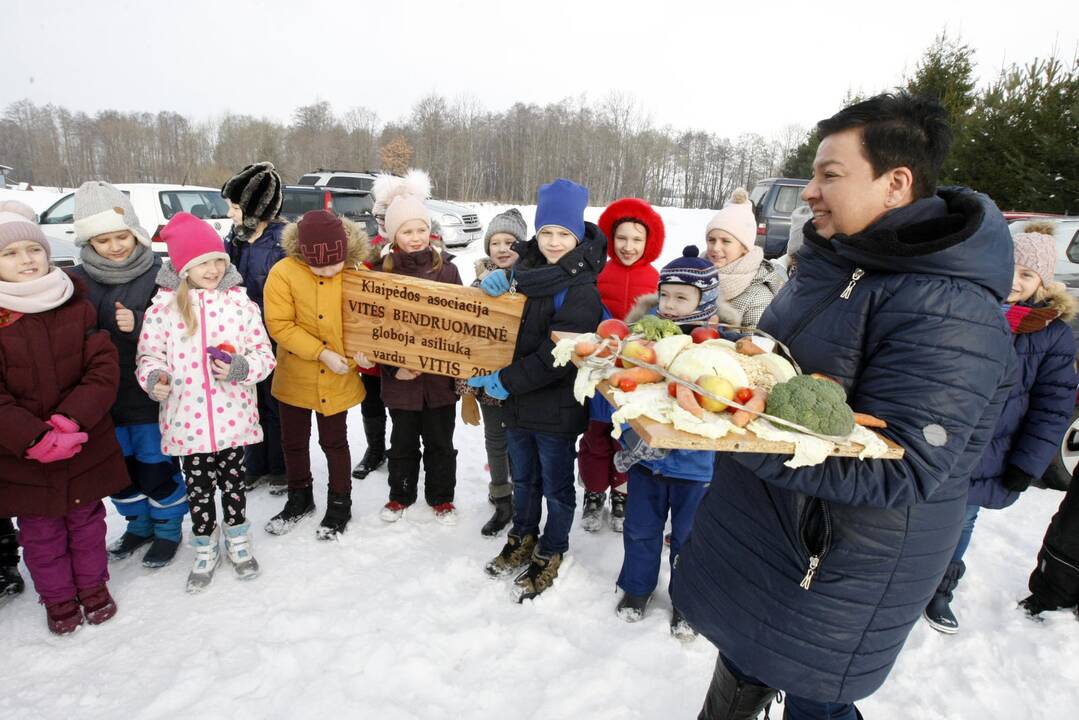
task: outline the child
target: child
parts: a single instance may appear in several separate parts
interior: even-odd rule
[[[475,407],[478,395],[479,410],[482,414],[487,458],[491,478],[488,489],[488,499],[495,506],[494,514],[481,529],[481,535],[492,537],[501,532],[512,519],[512,495],[502,406],[503,402],[469,386],[465,381],[457,380],[457,390],[462,398],[462,419],[469,424],[479,424]],[[527,241],[527,224],[518,209],[512,208],[492,218],[488,225],[484,240],[487,256],[476,261],[476,278],[472,285],[479,288],[484,278],[498,270],[510,270],[519,257],[513,246]]]
[[[1043,612],[1066,608],[1074,608],[1079,620],[1079,478],[1079,466],[1077,466],[1065,496],[1047,529],[1038,557],[1038,562],[1027,583],[1031,594],[1019,603],[1020,607],[1032,618],[1037,618]]]
[[[598,224],[599,228],[608,239],[609,260],[597,278],[601,300],[611,317],[624,318],[639,296],[654,293],[659,275],[651,264],[662,253],[665,231],[662,219],[646,201],[635,198],[622,198],[609,205],[601,215]],[[578,463],[579,472],[585,488],[582,516],[582,528],[591,532],[599,531],[607,489],[611,491],[610,523],[613,530],[621,533],[624,519],[626,498],[625,491],[626,475],[613,467],[613,455],[620,447],[611,437],[611,406],[597,394],[590,406],[590,422],[580,441]]]
[[[17,516],[24,560],[46,612],[48,628],[57,635],[73,632],[85,621],[99,625],[115,615],[117,607],[108,590],[105,511],[101,499],[130,485],[109,410],[115,401],[119,380],[118,354],[107,333],[96,329],[97,314],[63,271],[50,265],[50,244],[35,221],[35,213],[21,202],[0,202],[0,428],[0,517]]]
[[[228,202],[228,217],[234,222],[225,243],[230,261],[239,273],[248,295],[263,311],[263,322],[265,318],[263,295],[265,283],[272,267],[286,255],[281,245],[281,235],[286,223],[278,217],[283,200],[282,180],[271,162],[258,162],[245,167],[222,186],[221,194]],[[281,425],[276,402],[271,393],[272,374],[256,386],[260,424],[263,429],[263,442],[247,445],[245,449],[245,483],[249,491],[263,483],[267,484],[271,494],[283,494],[287,489],[284,459],[281,444]]]
[[[1071,421],[1078,378],[1074,369],[1076,342],[1068,323],[1075,317],[1077,304],[1061,283],[1054,282],[1056,250],[1052,223],[1030,222],[1013,239],[1015,265],[1012,292],[1007,298],[1006,315],[1013,332],[1015,352],[1020,361],[1018,375],[996,424],[993,436],[971,478],[965,522],[957,547],[938,588],[922,614],[933,628],[948,635],[958,632],[958,622],[949,604],[966,567],[963,561],[980,508],[1001,509],[1012,505],[1035,478],[1041,477],[1052,460]]]
[[[287,533],[303,518],[315,511],[310,460],[311,412],[315,413],[320,445],[326,456],[328,468],[327,512],[315,534],[321,539],[333,539],[344,532],[351,517],[351,463],[347,434],[347,410],[364,400],[365,389],[355,366],[372,366],[360,353],[352,364],[345,358],[342,319],[343,269],[357,269],[369,251],[366,233],[350,222],[324,210],[306,212],[298,223],[288,225],[281,239],[288,256],[272,268],[265,288],[268,331],[278,344],[278,365],[272,390],[280,409],[288,484],[288,499],[283,510],[266,524],[267,533],[278,535]]]
[[[739,325],[755,327],[774,296],[784,283],[784,275],[763,257],[763,249],[755,244],[757,225],[747,193],[743,188],[737,188],[724,208],[713,217],[706,229],[707,258],[718,268],[722,299],[740,313]]]
[[[81,255],[81,264],[68,272],[87,289],[87,298],[96,309],[98,326],[108,332],[119,353],[120,371],[119,393],[111,411],[118,441],[126,459],[131,484],[112,499],[119,513],[127,518],[127,527],[122,536],[108,547],[109,559],[118,560],[131,556],[141,545],[151,544],[142,561],[143,567],[160,568],[172,562],[180,542],[182,521],[188,510],[185,487],[176,459],[162,454],[157,404],[138,385],[135,374],[137,348],[145,312],[157,290],[156,278],[162,263],[150,248],[150,237],[142,227],[127,196],[112,185],[99,181],[85,182],[74,194],[74,228]]]
[[[396,522],[416,500],[421,456],[420,443],[422,437],[425,501],[433,508],[436,519],[449,526],[457,523],[457,515],[454,503],[456,480],[456,452],[453,442],[457,396],[452,378],[381,364],[382,398],[390,413],[392,424],[390,447],[388,452],[390,497],[379,515],[385,522]],[[394,249],[383,259],[382,270],[418,278],[460,285],[461,278],[449,255],[432,247],[430,236],[430,216],[415,185],[405,182],[390,200],[386,214],[387,237]]]
[[[537,194],[536,237],[523,248],[511,278],[516,290],[527,296],[511,364],[496,373],[469,379],[470,386],[483,388],[488,395],[505,401],[503,412],[514,487],[513,522],[504,549],[486,565],[486,573],[499,577],[525,568],[514,581],[518,602],[536,597],[553,584],[566,551],[576,503],[573,471],[576,441],[588,422],[588,410],[572,397],[576,370],[572,366],[554,367],[552,331],[588,332],[598,327],[603,311],[595,279],[607,260],[607,240],[597,226],[584,222],[583,215],[588,199],[588,189],[568,180],[560,179],[540,187]],[[509,290],[512,282],[504,269],[490,274],[480,286],[492,296]],[[542,538],[538,537],[543,498],[547,500],[547,517]]]
[[[207,223],[188,213],[180,211],[160,232],[170,255],[156,278],[161,288],[150,306],[138,345],[137,376],[143,390],[160,403],[159,417],[163,453],[181,458],[187,489],[196,555],[187,583],[188,593],[206,589],[220,560],[214,494],[215,485],[221,492],[227,554],[240,580],[257,578],[259,566],[252,554],[247,522],[243,446],[263,439],[254,386],[274,369],[274,359],[258,306],[246,296],[239,273],[229,262],[222,240]]]
[[[625,556],[617,583],[624,592],[615,611],[627,623],[641,620],[658,580],[667,516],[671,516],[670,557],[672,564],[690,532],[695,511],[711,480],[715,453],[708,451],[658,451],[647,447],[631,428],[625,427],[621,439],[626,448],[615,456],[614,465],[624,473],[628,468],[629,489],[623,537]],[[710,320],[725,310],[717,308],[719,289],[718,271],[711,262],[699,257],[697,246],[688,246],[681,257],[667,264],[659,273],[657,307],[656,296],[643,298],[625,320],[634,323],[646,314],[654,314],[680,324],[698,323]],[[677,608],[673,608],[670,626],[672,634],[685,641],[696,636]]]

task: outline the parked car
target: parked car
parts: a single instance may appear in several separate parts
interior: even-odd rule
[[[219,189],[197,186],[138,183],[116,184],[116,187],[128,195],[143,227],[151,234],[152,248],[155,253],[163,254],[167,251],[159,236],[160,229],[178,212],[186,211],[207,221],[223,239],[227,235],[233,223],[227,218],[228,206]],[[75,241],[75,232],[73,226],[74,200],[74,190],[64,195],[40,214],[39,223],[47,236]]]
[[[71,267],[80,264],[80,251],[71,240],[47,236],[46,238],[50,244],[50,252],[53,264],[59,267]]]
[[[780,178],[767,178],[759,181],[752,190],[749,196],[754,208],[754,213],[758,224],[756,244],[763,248],[765,257],[769,259],[780,257],[785,254],[790,232],[791,214],[796,207],[806,204],[801,198],[801,194],[809,181],[804,179]]]
[[[464,246],[483,237],[483,228],[479,221],[479,215],[466,206],[443,200],[427,199],[425,204],[440,227],[442,242],[448,247]],[[342,188],[369,190],[373,184],[377,172],[371,171],[354,172],[337,170],[320,169],[314,172],[306,174],[299,179],[298,184],[317,187]]]
[[[378,232],[378,225],[372,213],[373,199],[369,191],[299,185],[284,186],[281,216],[291,221],[296,221],[305,213],[311,210],[326,209],[362,225],[370,237],[374,237]]]

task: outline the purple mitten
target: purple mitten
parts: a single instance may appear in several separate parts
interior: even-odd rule
[[[211,346],[207,348],[207,353],[211,359],[218,360],[224,363],[230,363],[232,358],[230,354],[216,347]]]

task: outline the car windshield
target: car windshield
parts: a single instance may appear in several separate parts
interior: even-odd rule
[[[363,190],[370,190],[373,185],[373,179],[366,177],[358,177],[339,175],[332,175],[326,183],[327,186],[339,188]]]
[[[201,219],[228,219],[228,205],[224,198],[216,191],[204,190],[170,190],[159,192],[159,198],[164,217],[169,220],[178,212],[185,211]]]

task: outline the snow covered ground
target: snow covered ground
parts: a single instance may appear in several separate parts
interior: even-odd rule
[[[508,582],[487,579],[482,564],[499,551],[504,538],[484,539],[478,530],[488,517],[482,429],[457,425],[459,526],[444,527],[425,509],[410,510],[404,521],[388,526],[377,515],[388,494],[385,468],[354,484],[354,520],[339,543],[315,540],[316,517],[282,538],[265,535],[261,525],[284,504],[261,488],[248,501],[262,577],[242,584],[224,563],[208,593],[189,597],[183,588],[193,552],[185,545],[172,566],[151,573],[134,558],[113,565],[110,586],[121,610],[113,620],[63,638],[50,636],[32,590],[0,609],[0,717],[7,719],[306,718],[310,717],[413,718],[519,718],[616,720],[695,717],[708,685],[716,651],[703,637],[686,646],[669,636],[667,592],[659,591],[644,622],[629,626],[614,616],[615,582],[622,559],[621,537],[606,529],[595,536],[573,528],[570,554],[553,589],[535,601],[517,606],[510,598]],[[1043,624],[1030,623],[1017,611],[1043,532],[1062,494],[1032,489],[1011,510],[982,513],[967,560],[969,568],[954,606],[962,624],[961,634],[946,638],[919,622],[883,689],[858,705],[868,719],[983,720],[1039,717],[1054,720],[1073,718],[1079,705],[1079,624],[1071,612],[1051,613]],[[680,254],[682,245],[699,240],[710,211],[662,210],[669,236],[662,262]],[[319,517],[325,506],[325,460],[312,441]],[[349,417],[354,458],[365,448],[358,407]],[[468,283],[479,245],[458,252],[460,270]],[[123,522],[110,508],[109,539],[122,533]],[[485,223],[501,206],[476,206]],[[521,208],[529,221],[535,208]]]

